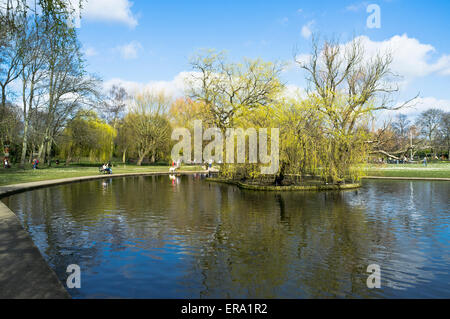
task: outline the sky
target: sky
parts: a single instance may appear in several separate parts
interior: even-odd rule
[[[413,108],[401,111],[413,115],[433,106],[450,112],[450,42],[447,37],[450,26],[450,1],[380,0],[367,2],[351,1],[282,1],[253,1],[210,1],[88,0],[83,9],[78,31],[86,58],[88,71],[99,75],[104,81],[106,87],[119,83],[130,90],[145,87],[163,88],[171,94],[179,94],[183,88],[183,79],[190,70],[189,58],[201,49],[214,49],[227,52],[231,61],[239,61],[245,58],[261,58],[268,61],[281,61],[289,64],[281,78],[294,90],[306,88],[305,75],[293,62],[296,56],[310,53],[311,34],[318,34],[323,37],[334,37],[344,44],[354,37],[360,37],[367,53],[390,51],[393,56],[392,70],[399,75],[400,92],[394,97],[394,105],[420,94]],[[367,8],[375,3],[379,9],[379,26],[369,25],[374,12]]]

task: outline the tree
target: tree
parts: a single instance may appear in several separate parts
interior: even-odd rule
[[[95,77],[88,75],[84,70],[83,62],[80,51],[80,46],[74,29],[68,28],[66,24],[58,25],[56,20],[55,23],[47,33],[48,48],[46,60],[46,73],[44,90],[47,97],[46,101],[42,104],[44,116],[45,128],[39,148],[39,158],[42,159],[46,158],[50,165],[52,147],[55,139],[62,130],[67,120],[74,116],[81,107],[87,107],[99,104],[100,95],[98,91],[99,84],[99,80]]]
[[[382,127],[373,132],[372,131],[370,135],[371,154],[376,154],[389,157],[389,158],[397,160],[403,159],[411,148],[407,143],[406,137],[402,137],[399,133],[399,131],[393,124],[389,123],[384,123]]]
[[[420,129],[420,131],[428,141],[432,152],[436,157],[435,137],[436,138],[439,131],[439,126],[444,113],[443,111],[435,108],[433,108],[425,111],[420,114],[417,119],[416,124]]]
[[[117,128],[118,122],[123,117],[126,110],[126,103],[128,98],[128,94],[124,88],[119,86],[113,85],[108,93],[108,98],[103,102],[102,108],[103,114],[108,123],[112,125],[115,128]]]
[[[260,60],[245,60],[241,63],[227,63],[225,57],[224,53],[217,53],[213,50],[201,52],[191,59],[191,63],[192,67],[195,72],[189,82],[189,94],[192,99],[205,105],[207,112],[204,116],[206,121],[222,130],[228,127],[232,127],[236,118],[242,115],[243,111],[256,108],[262,105],[270,105],[273,101],[273,97],[282,90],[283,86],[279,79],[280,74],[282,69],[282,65],[278,64],[264,62]]]
[[[136,148],[134,136],[133,137],[134,132],[133,127],[129,121],[125,121],[126,117],[120,121],[117,127],[117,137],[115,141],[117,149],[121,152],[122,156],[122,163],[126,163],[127,159],[127,155],[131,153],[132,154],[136,152]]]
[[[14,7],[10,1],[8,1],[6,9],[0,10],[0,85],[1,93],[0,116],[5,112],[7,100],[8,86],[12,83],[19,77],[22,70],[21,58],[26,48],[23,37],[23,10],[22,6],[18,5]]]
[[[200,102],[197,102],[189,98],[177,98],[172,104],[170,108],[169,113],[170,119],[173,124],[178,127],[187,127],[193,129],[193,121],[200,119],[204,119],[207,110],[204,104]]]
[[[408,130],[411,123],[412,122],[408,120],[408,116],[404,114],[398,114],[396,117],[396,121],[392,122],[392,127],[397,134],[398,134],[400,138],[407,138]]]
[[[74,11],[73,5],[76,1],[66,0],[8,0],[0,2],[0,77],[1,99],[1,106],[3,109],[6,103],[7,91],[7,87],[20,76],[23,68],[23,56],[28,50],[29,41],[27,41],[27,29],[30,16],[37,19],[40,14],[41,20],[45,22],[47,32],[53,29],[57,26],[67,28],[67,22],[70,16]],[[83,0],[79,0],[77,5],[81,7]]]
[[[448,160],[450,157],[450,112],[447,112],[442,115],[439,127],[440,134],[440,138],[442,142],[442,145],[446,147],[447,155]]]
[[[133,143],[137,153],[138,157],[137,165],[140,166],[145,158],[150,154],[152,162],[155,162],[158,158],[168,154],[170,151],[171,139],[170,141],[171,128],[167,114],[167,110],[170,104],[170,98],[162,91],[158,92],[146,90],[136,94],[134,98],[133,103],[130,108],[130,112],[126,115],[124,121],[127,128],[133,137]]]
[[[1,121],[0,130],[0,149],[3,150],[3,155],[9,157],[10,157],[10,160],[15,161],[17,152],[17,146],[19,142],[19,135],[22,128],[22,124],[20,120],[20,112],[18,107],[8,102],[3,110]]]
[[[361,41],[354,39],[346,45],[342,45],[335,41],[326,40],[321,42],[313,36],[312,51],[307,60],[295,59],[301,68],[306,71],[308,84],[308,93],[311,105],[323,116],[325,133],[330,141],[326,154],[330,162],[327,168],[329,176],[326,178],[335,181],[343,180],[351,167],[360,162],[362,157],[357,154],[365,154],[366,146],[361,143],[366,131],[362,127],[367,127],[368,121],[375,111],[382,110],[396,110],[408,105],[410,101],[398,106],[392,105],[391,95],[399,89],[389,81],[392,76],[390,68],[392,57],[388,54],[366,57]]]
[[[102,161],[105,162],[111,159],[114,149],[114,139],[116,135],[115,129],[100,119],[95,112],[90,112],[80,111],[69,123],[63,132],[60,141],[61,154],[66,160],[66,164],[68,164],[74,159],[72,158],[88,157],[92,160]]]
[[[21,57],[22,73],[21,71],[22,91],[22,108],[24,127],[22,143],[22,148],[20,165],[23,169],[25,163],[28,145],[28,135],[31,114],[34,107],[37,107],[36,94],[45,76],[45,70],[47,51],[46,53],[47,48],[42,20],[39,16],[35,16],[24,21],[24,31],[23,36],[27,49]]]

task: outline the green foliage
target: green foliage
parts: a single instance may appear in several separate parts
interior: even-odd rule
[[[92,160],[106,162],[111,158],[114,150],[114,141],[116,134],[115,129],[98,118],[96,114],[92,112],[79,112],[75,118],[71,121],[62,134],[60,150],[60,155],[68,162],[75,158],[88,157]]]
[[[317,177],[327,182],[342,182],[348,180],[354,181],[359,180],[363,173],[363,169],[358,164],[365,162],[368,152],[367,142],[366,116],[360,116],[350,129],[348,125],[342,125],[340,118],[345,108],[344,99],[336,99],[331,111],[323,112],[322,100],[312,95],[306,99],[280,99],[273,105],[247,110],[242,117],[235,120],[240,127],[271,128],[280,128],[280,169],[278,175],[283,176],[288,174],[299,175],[303,178]],[[260,179],[260,164],[240,164],[238,165],[223,165],[221,174],[226,178],[239,179]]]

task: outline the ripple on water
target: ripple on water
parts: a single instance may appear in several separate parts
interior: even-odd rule
[[[361,189],[343,192],[274,193],[246,191],[227,185],[208,183],[192,177],[183,177],[173,181],[165,176],[138,178],[121,178],[64,185],[14,195],[3,200],[16,213],[49,264],[54,269],[61,281],[66,281],[66,266],[73,263],[81,265],[83,279],[82,289],[71,292],[75,298],[372,298],[449,298],[450,269],[449,182],[409,181],[365,181]],[[367,265],[376,263],[381,267],[382,289],[367,289]]]

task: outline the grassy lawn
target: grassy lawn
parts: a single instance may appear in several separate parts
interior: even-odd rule
[[[91,165],[85,164],[83,165],[71,165],[66,167],[63,165],[58,166],[54,165],[50,168],[44,167],[34,170],[27,168],[25,170],[15,167],[8,169],[0,168],[0,186],[30,182],[75,177],[100,175],[99,174],[97,165]],[[394,177],[416,177],[439,178],[450,178],[450,162],[445,163],[430,163],[426,168],[421,164],[394,164],[372,165],[367,166],[365,172],[367,176]],[[144,166],[126,165],[118,164],[113,167],[113,174],[143,172],[168,172],[168,166]],[[205,168],[198,166],[182,166],[181,170],[188,171],[202,170]]]
[[[421,164],[391,164],[373,165],[369,165],[366,170],[366,175],[369,176],[392,177],[416,177],[439,178],[450,178],[450,162],[443,162],[441,163],[429,163],[426,168]]]
[[[92,166],[84,165],[80,166],[76,165],[72,165],[65,167],[63,165],[57,166],[54,164],[51,168],[43,167],[33,171],[31,168],[26,168],[25,170],[15,167],[8,169],[0,168],[0,186],[30,182],[76,177],[99,175],[98,166]],[[169,166],[141,166],[141,167],[133,165],[115,165],[113,168],[113,174],[128,173],[151,172],[168,172]],[[203,170],[204,168],[197,166],[182,166],[180,170],[187,171]]]

